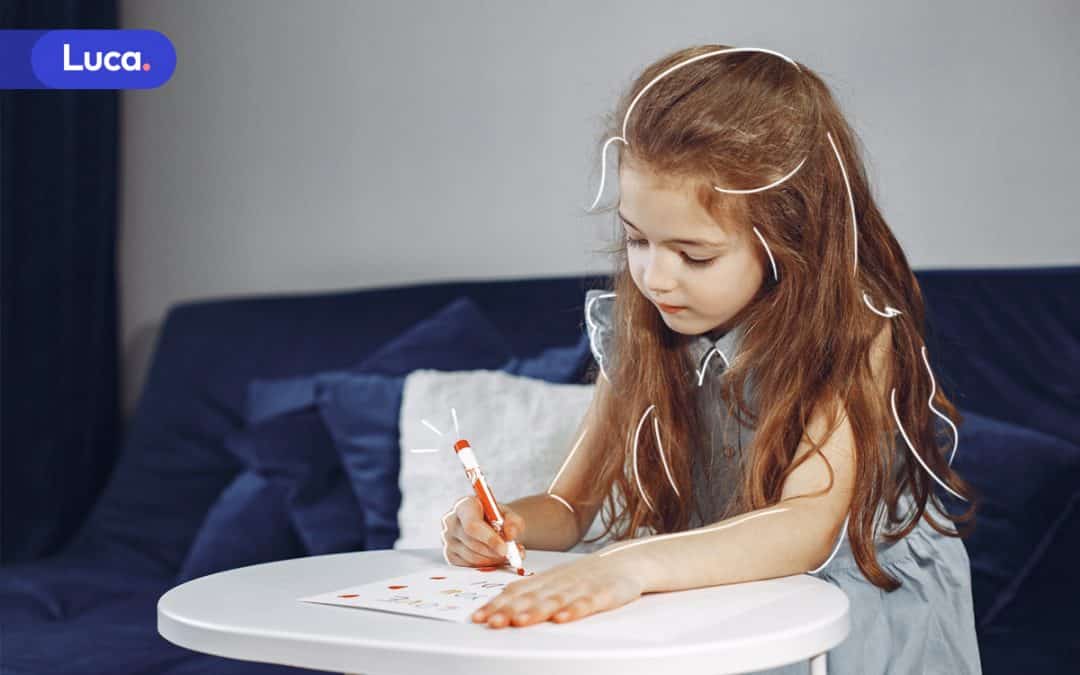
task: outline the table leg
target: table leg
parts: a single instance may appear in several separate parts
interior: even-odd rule
[[[810,659],[809,666],[810,675],[827,675],[827,653],[822,653]]]

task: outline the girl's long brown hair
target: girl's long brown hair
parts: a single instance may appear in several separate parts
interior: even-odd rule
[[[741,52],[703,58],[661,77],[635,104],[625,132],[626,145],[616,143],[619,160],[661,176],[691,182],[700,204],[720,222],[732,208],[743,215],[741,227],[756,226],[769,245],[780,277],[775,281],[764,248],[756,246],[766,277],[761,289],[737,318],[746,328],[738,354],[724,376],[724,402],[736,417],[756,430],[729,515],[777,504],[787,475],[815,454],[827,439],[806,439],[814,450],[793,461],[812,412],[841,401],[855,438],[855,481],[847,535],[859,568],[872,583],[889,591],[900,585],[877,562],[873,531],[881,504],[886,507],[888,540],[903,538],[925,517],[937,531],[958,537],[958,532],[934,520],[927,501],[942,509],[932,478],[913,460],[896,427],[888,398],[894,386],[897,412],[911,441],[929,467],[955,491],[972,502],[972,489],[950,468],[951,430],[936,425],[930,408],[931,378],[922,359],[925,313],[921,290],[903,252],[874,201],[853,134],[824,82],[810,69],[761,52]],[[693,454],[702,421],[696,414],[694,378],[684,336],[669,329],[651,303],[638,290],[628,271],[625,244],[621,235],[612,249],[616,363],[606,369],[612,391],[598,412],[599,437],[617,441],[604,457],[592,499],[610,499],[603,537],[619,525],[615,539],[631,538],[643,527],[659,534],[684,530],[690,521],[692,483]],[[691,57],[727,47],[707,44],[674,52],[645,68],[621,100],[603,137],[621,135],[628,105],[657,74]],[[637,451],[638,473],[652,510],[638,491],[631,464],[633,431],[647,407],[655,404],[668,466],[679,490],[669,484],[653,434],[641,433]],[[886,325],[892,321],[888,382],[874,382],[869,359],[871,344]],[[830,131],[848,174],[859,227],[856,245],[844,177],[825,133]],[[711,188],[750,189],[773,183],[805,159],[803,167],[780,186],[752,194],[726,195]],[[937,381],[933,405],[958,425],[961,417]],[[903,314],[889,319],[869,310],[862,293],[879,309],[890,305]],[[899,514],[898,498],[909,490],[917,508]],[[962,524],[974,518],[974,506],[953,518]],[[623,503],[616,507],[613,483]]]

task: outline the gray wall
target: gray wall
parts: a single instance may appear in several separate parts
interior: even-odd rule
[[[352,288],[436,280],[544,276],[604,271],[604,257],[591,252],[611,229],[611,220],[581,215],[598,188],[601,119],[642,66],[670,50],[701,42],[772,48],[810,65],[829,82],[864,143],[881,207],[916,268],[1080,264],[1080,239],[1073,212],[1080,146],[1073,117],[1079,106],[1080,2],[950,2],[644,2],[521,2],[471,1],[317,2],[128,0],[122,4],[123,27],[160,29],[177,47],[178,65],[171,82],[157,90],[124,92],[122,114],[121,290],[125,409],[136,399],[161,319],[171,303],[197,298]]]

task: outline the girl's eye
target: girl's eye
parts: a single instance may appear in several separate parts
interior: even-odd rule
[[[685,254],[682,254],[683,259],[690,265],[696,267],[704,267],[709,265],[716,259],[714,258],[700,260],[690,257]],[[639,247],[647,245],[647,241],[643,239],[635,239],[630,237],[626,237],[625,241],[628,246],[633,247]]]
[[[687,263],[693,266],[698,266],[702,267],[710,265],[715,259],[715,258],[706,259],[702,260],[695,259],[684,255],[684,259],[688,262]]]

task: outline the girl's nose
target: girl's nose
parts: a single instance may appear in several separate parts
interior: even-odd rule
[[[650,257],[644,270],[643,279],[645,286],[653,297],[662,296],[674,289],[676,280],[674,273],[669,268],[663,252],[654,252]]]

